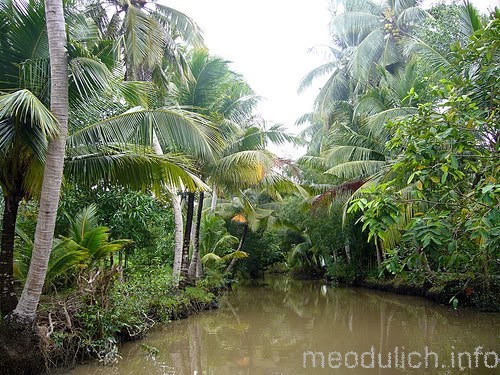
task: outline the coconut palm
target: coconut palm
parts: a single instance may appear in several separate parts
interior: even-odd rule
[[[252,113],[258,98],[241,76],[231,71],[228,62],[220,58],[211,56],[206,49],[195,49],[189,54],[188,66],[192,76],[185,84],[179,77],[176,81],[177,85],[175,101],[184,107],[209,119],[216,127],[224,143],[216,152],[217,157],[213,159],[197,158],[196,162],[199,168],[200,177],[213,187],[212,198],[212,206],[215,206],[218,189],[228,189],[232,191],[260,183],[274,164],[274,157],[264,150],[269,141],[280,143],[293,138],[286,135],[279,126],[274,126],[269,129],[262,129],[252,123]],[[201,276],[202,270],[199,246],[200,228],[204,204],[204,192],[200,191],[199,196],[193,236],[193,253],[189,267],[188,276],[190,280]],[[188,200],[194,200],[194,192],[188,192]]]
[[[350,55],[348,65],[349,70],[353,78],[362,85],[370,84],[369,80],[376,72],[377,65],[391,72],[404,63],[404,58],[401,52],[399,44],[403,35],[408,35],[414,26],[429,16],[426,11],[419,7],[417,0],[388,0],[381,3],[372,1],[346,0],[341,0],[336,3],[342,5],[343,11],[336,13],[329,24],[336,43]]]
[[[334,2],[336,9],[330,23],[330,27],[333,39],[333,45],[325,48],[328,61],[324,64],[314,69],[304,77],[299,88],[299,92],[309,87],[314,79],[327,75],[329,77],[317,96],[315,103],[316,111],[324,115],[328,125],[330,119],[336,115],[335,110],[338,105],[350,100],[355,95],[363,95],[369,87],[377,87],[380,77],[380,73],[386,71],[393,73],[405,65],[407,59],[403,53],[404,41],[403,37],[411,35],[414,27],[429,16],[426,11],[419,7],[417,0],[388,0],[383,2],[352,0],[339,0]]]
[[[35,319],[39,300],[42,292],[52,245],[63,172],[66,140],[68,129],[69,97],[68,92],[68,58],[66,52],[66,27],[62,0],[47,0],[45,3],[48,46],[49,50],[51,83],[50,88],[50,101],[51,111],[58,123],[58,134],[48,142],[43,181],[40,199],[40,207],[36,229],[32,260],[25,285],[21,297],[13,314],[18,320],[29,326]]]
[[[191,18],[172,8],[158,3],[143,1],[115,0],[104,1],[98,0],[88,0],[83,2],[85,6],[86,14],[93,19],[98,26],[100,34],[107,38],[115,40],[119,47],[120,54],[125,62],[126,80],[151,81],[155,83],[154,91],[156,95],[154,103],[148,103],[147,108],[154,109],[168,105],[165,101],[170,93],[172,72],[176,72],[184,84],[186,78],[191,76],[181,48],[178,44],[179,40],[186,46],[192,46],[199,47],[203,45],[201,31]],[[177,191],[177,184],[166,183],[163,189],[171,202],[174,214],[176,241],[174,263],[174,276],[180,274],[183,237],[183,221],[180,203]],[[159,156],[172,149],[166,148],[157,129],[142,134],[148,134],[150,144]],[[190,146],[197,146],[196,142]]]
[[[190,75],[182,52],[178,44],[179,38],[185,45],[198,47],[203,45],[201,30],[191,18],[179,11],[157,2],[149,1],[123,0],[83,0],[86,14],[93,19],[98,26],[100,34],[109,39],[117,40],[120,44],[121,52],[124,58],[127,75],[125,79],[142,81],[161,80],[167,84],[169,83],[165,76],[164,65],[166,56],[177,72]]]
[[[354,97],[351,104],[342,106],[344,114],[332,126],[323,140],[322,150],[319,155],[307,155],[299,160],[299,162],[336,177],[342,182],[349,181],[368,181],[384,172],[391,161],[392,155],[386,148],[386,143],[391,137],[390,131],[386,126],[387,121],[395,121],[415,114],[424,86],[423,82],[419,75],[415,61],[409,61],[404,68],[393,73],[382,72],[378,87],[367,91],[364,95]]]
[[[44,104],[50,100],[47,96],[49,55],[43,2],[4,2],[0,8],[0,16],[6,26],[1,30],[2,40],[0,47],[3,56],[1,74],[2,90],[13,91],[0,97],[0,149],[2,172],[0,176],[0,185],[6,202],[2,235],[2,252],[0,258],[2,293],[0,300],[1,310],[5,314],[15,307],[16,298],[12,288],[13,248],[15,221],[20,200],[40,195],[45,157],[48,139],[57,135],[57,122]],[[194,187],[192,176],[187,170],[188,165],[175,155],[152,158],[145,155],[144,150],[128,148],[130,140],[115,136],[117,132],[102,130],[103,123],[99,122],[92,127],[82,127],[82,118],[88,121],[94,116],[89,109],[101,116],[116,112],[117,108],[103,104],[103,95],[109,100],[116,99],[116,93],[102,94],[111,90],[110,83],[111,75],[106,64],[112,67],[106,43],[88,37],[84,34],[70,33],[69,64],[70,70],[69,95],[73,118],[65,168],[66,175],[81,183],[91,185],[100,182],[117,182],[131,186],[140,187],[149,182],[165,179],[171,183]],[[156,114],[155,120],[162,118],[169,129],[182,128],[169,132],[163,131],[164,136],[181,142],[195,120],[176,110],[163,110]],[[119,83],[119,93],[129,99],[136,97],[133,84]],[[129,115],[128,119],[118,116],[123,121],[131,122],[145,116],[143,111]],[[82,21],[85,30],[86,21],[68,14],[69,24]],[[205,139],[196,138],[191,142],[204,145]],[[107,123],[120,121],[114,115]],[[83,39],[74,40],[78,36]]]
[[[12,288],[12,256],[15,222],[20,201],[40,191],[44,163],[46,159],[47,139],[55,139],[61,134],[56,117],[44,106],[48,103],[49,51],[48,35],[45,23],[45,8],[42,2],[5,1],[0,4],[0,18],[2,22],[0,50],[2,55],[0,77],[2,94],[0,108],[0,161],[2,172],[0,178],[0,183],[6,204],[3,224],[2,239],[0,283],[0,312],[7,313],[15,307],[16,298]],[[69,68],[72,78],[70,84],[74,90],[90,91],[105,83],[103,73],[106,69],[105,65],[91,59],[82,42],[80,49],[71,49],[70,55],[71,61]],[[89,75],[95,76],[94,84],[88,84]],[[70,34],[70,38],[77,37]]]
[[[0,144],[0,163],[2,171],[0,178],[0,184],[6,204],[4,215],[0,264],[0,281],[2,293],[0,297],[0,312],[5,313],[12,311],[17,300],[12,288],[12,268],[14,232],[18,206],[21,200],[39,194],[48,138],[55,138],[58,133],[57,121],[45,106],[48,101],[49,54],[43,2],[17,2],[1,2],[0,7],[0,16],[3,26],[1,32],[2,42],[0,46],[2,57],[0,77],[2,84],[1,91],[10,93],[1,96],[0,103],[1,111],[0,132],[2,140]],[[72,50],[70,68],[72,75],[71,85],[75,88],[90,89],[89,85],[85,84],[89,73],[101,78],[105,67],[95,61],[94,68],[84,72],[80,68],[89,64],[90,58],[82,56],[81,51]]]

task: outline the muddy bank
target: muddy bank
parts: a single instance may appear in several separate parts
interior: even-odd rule
[[[97,330],[89,325],[89,318],[83,298],[79,296],[75,297],[73,301],[69,299],[54,299],[49,306],[45,306],[39,313],[35,326],[30,333],[21,335],[16,333],[20,330],[10,324],[0,325],[0,375],[21,374],[43,374],[59,368],[68,368],[91,361],[98,361],[105,364],[113,361],[123,343],[143,339],[155,324],[168,324],[169,321],[185,319],[200,312],[218,308],[218,297],[225,291],[229,290],[230,285],[201,292],[201,288],[197,288],[200,293],[191,293],[188,298],[185,292],[172,296],[173,303],[151,307],[147,313],[140,317],[144,326],[139,329],[133,326],[131,322],[124,322],[120,327],[112,332],[95,332],[106,327],[106,322],[100,322],[101,326]],[[85,347],[85,340],[90,341],[106,341],[110,343],[108,353],[93,351],[92,342]],[[104,308],[100,308],[97,312],[97,319],[105,320]]]
[[[427,280],[415,281],[411,282],[397,277],[390,279],[377,278],[369,277],[357,280],[354,285],[355,286],[405,295],[409,295],[422,297],[443,305],[453,306],[453,299],[456,299],[456,307],[472,307],[481,311],[496,312],[500,312],[500,289],[497,284],[491,283],[487,289],[485,283],[478,280],[472,280],[455,274],[455,277],[447,279],[440,279],[433,282]]]

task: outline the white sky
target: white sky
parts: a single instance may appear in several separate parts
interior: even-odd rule
[[[186,13],[194,19],[203,30],[206,44],[212,53],[233,62],[233,68],[245,76],[250,85],[263,99],[257,110],[265,120],[284,124],[290,132],[297,133],[298,129],[294,124],[296,119],[303,114],[311,111],[315,95],[319,88],[319,84],[299,95],[296,91],[300,81],[307,72],[324,62],[322,57],[309,52],[310,47],[329,44],[328,24],[330,17],[328,0],[254,0],[250,1],[236,0],[159,0],[164,4]],[[472,2],[483,11],[500,4],[500,0],[473,0]],[[273,150],[283,156],[295,158],[303,151],[285,147],[280,150]],[[423,0],[426,6],[436,2],[432,0]]]

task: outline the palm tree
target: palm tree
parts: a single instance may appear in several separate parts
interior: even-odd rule
[[[169,80],[164,71],[165,62],[169,62],[178,73],[189,76],[189,71],[182,50],[177,43],[179,38],[185,45],[199,47],[203,45],[203,39],[201,31],[194,21],[186,15],[172,8],[156,2],[129,0],[84,0],[86,14],[93,19],[98,26],[100,34],[110,39],[116,39],[120,44],[120,48],[124,58],[127,75],[125,80],[152,81],[161,81],[168,86]]]
[[[414,26],[429,16],[426,11],[418,6],[418,0],[387,0],[381,4],[373,1],[341,0],[336,3],[343,6],[343,11],[336,13],[329,24],[336,43],[349,55],[348,68],[355,81],[362,85],[370,84],[369,80],[374,76],[377,65],[391,72],[404,63],[404,58],[400,50],[400,42],[403,36],[409,34]]]
[[[220,58],[211,56],[206,49],[195,49],[189,55],[188,66],[192,76],[185,84],[179,77],[177,81],[177,92],[174,100],[184,107],[207,118],[216,125],[223,141],[222,147],[215,150],[217,157],[208,159],[203,157],[196,160],[201,178],[213,187],[212,205],[215,206],[217,189],[228,189],[233,191],[260,183],[274,165],[275,158],[264,149],[270,140],[280,143],[293,138],[284,133],[280,126],[273,126],[269,129],[261,129],[253,123],[252,112],[258,99],[243,78],[231,70],[228,62]],[[194,227],[193,240],[193,252],[187,275],[190,281],[201,276],[202,269],[199,245],[200,232],[204,203],[204,192],[200,190]],[[189,192],[188,199],[194,200],[194,192]],[[191,226],[186,222],[186,228]]]
[[[13,310],[17,301],[13,288],[13,251],[15,220],[20,200],[40,195],[41,179],[47,146],[47,139],[57,136],[57,123],[54,117],[44,105],[50,101],[47,95],[49,56],[43,2],[4,2],[0,8],[0,17],[6,26],[0,30],[2,37],[0,47],[2,53],[1,72],[2,89],[11,92],[0,97],[0,163],[1,167],[0,182],[5,203],[0,262],[0,310],[4,315]],[[73,35],[70,31],[70,102],[73,118],[71,125],[73,133],[69,138],[65,171],[67,176],[81,183],[92,185],[98,182],[108,183],[112,181],[139,188],[147,183],[164,179],[171,183],[194,187],[192,175],[188,172],[189,164],[184,162],[176,155],[166,155],[160,158],[152,158],[145,155],[144,150],[130,149],[129,141],[115,136],[117,132],[102,130],[103,123],[99,122],[92,127],[82,127],[82,119],[97,118],[121,110],[107,104],[118,95],[131,99],[137,97],[134,85],[117,82],[118,92],[111,92],[109,69],[115,64],[107,53],[106,43],[78,34]],[[176,110],[165,110],[155,116],[163,118],[170,128],[179,127],[190,129],[193,119]],[[181,142],[187,131],[171,130],[166,136]],[[145,113],[129,114],[128,122],[139,117]],[[82,19],[68,14],[69,24]],[[204,144],[205,140],[197,138],[192,143]],[[121,121],[127,121],[126,114],[122,114]],[[118,121],[114,115],[108,122]],[[84,22],[83,29],[92,27]],[[77,35],[84,39],[78,41]],[[25,36],[28,30],[30,37]]]
[[[336,9],[330,23],[330,27],[333,39],[333,45],[326,48],[329,61],[313,70],[305,76],[300,85],[299,92],[310,86],[313,80],[319,77],[328,75],[328,79],[321,89],[315,101],[316,111],[323,114],[328,128],[332,118],[337,117],[336,108],[345,105],[353,96],[362,95],[370,88],[377,88],[380,78],[380,74],[386,71],[392,73],[405,66],[406,57],[403,51],[405,44],[405,37],[412,35],[414,27],[429,16],[426,11],[419,7],[417,0],[388,0],[383,2],[352,0],[339,0],[334,2]]]
[[[0,17],[2,21],[0,50],[2,55],[0,72],[1,90],[9,93],[2,96],[0,100],[0,164],[1,168],[0,183],[5,202],[0,261],[0,313],[6,314],[12,311],[17,303],[17,299],[13,289],[13,248],[17,211],[20,201],[40,192],[41,177],[46,156],[48,138],[56,138],[59,133],[59,127],[56,119],[44,105],[49,102],[47,86],[49,71],[49,53],[48,40],[45,23],[45,9],[42,2],[17,2],[1,2],[0,7]],[[72,86],[91,89],[84,83],[88,77],[85,73],[78,74],[79,69],[90,61],[73,49],[74,64],[69,67],[73,75]],[[103,66],[96,63],[90,74],[102,78]]]
[[[62,0],[45,0],[48,43],[49,47],[51,84],[50,95],[51,111],[58,123],[58,135],[49,141],[47,150],[44,173],[44,177],[41,190],[39,215],[38,215],[32,259],[27,278],[21,297],[13,314],[16,319],[28,325],[34,321],[39,300],[42,292],[53,240],[55,225],[63,172],[66,140],[68,125],[69,100],[68,95],[68,58],[66,52],[66,31]]]
[[[221,106],[230,81],[229,77],[233,75],[228,66],[228,62],[219,58],[211,57],[206,49],[195,49],[190,53],[187,65],[192,76],[186,81],[179,75],[176,80],[177,91],[175,95],[175,101],[180,105],[194,112],[204,116],[214,123],[222,121],[225,117],[221,112]],[[194,231],[193,236],[184,235],[182,255],[177,255],[177,259],[188,259],[188,254],[191,236],[193,240],[193,251],[191,262],[186,266],[181,262],[181,277],[191,281],[203,275],[199,247],[200,228],[204,199],[204,192],[200,190],[196,215],[190,212],[194,208],[195,192],[187,192],[188,199],[186,223],[186,232],[190,233],[194,221]],[[207,179],[202,167],[213,160],[202,157],[197,160],[200,175],[202,179]]]
[[[177,43],[178,37],[188,46],[203,46],[203,41],[200,30],[193,20],[184,14],[172,8],[156,3],[148,3],[144,1],[112,0],[106,2],[90,0],[87,5],[87,14],[94,19],[100,30],[101,34],[116,39],[120,46],[121,52],[125,60],[126,80],[153,81],[156,86],[155,90],[158,94],[156,105],[164,106],[165,95],[170,92],[170,81],[169,72],[175,71],[184,85],[187,77],[192,77],[182,52]],[[182,268],[183,234],[183,221],[180,203],[175,184],[166,184],[163,190],[167,192],[173,208],[175,228],[174,276],[178,276]],[[150,132],[150,142],[157,155],[162,155],[166,149],[157,128]],[[109,8],[113,9],[114,13],[109,17]],[[212,156],[205,153],[205,157]]]

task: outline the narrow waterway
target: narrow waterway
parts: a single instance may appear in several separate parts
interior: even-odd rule
[[[103,367],[96,363],[78,367],[68,373],[75,375],[92,374],[175,374],[180,375],[207,374],[214,375],[345,374],[393,374],[404,373],[427,374],[490,374],[499,373],[497,369],[487,368],[495,365],[495,356],[490,351],[500,352],[500,314],[481,313],[470,310],[456,311],[420,298],[396,295],[357,288],[334,288],[319,282],[296,281],[285,278],[273,278],[258,286],[237,286],[233,292],[221,298],[220,309],[206,312],[156,328],[146,339],[124,345],[120,352],[121,357],[113,367]],[[459,372],[459,365],[466,370]],[[304,354],[310,351],[316,354]]]

